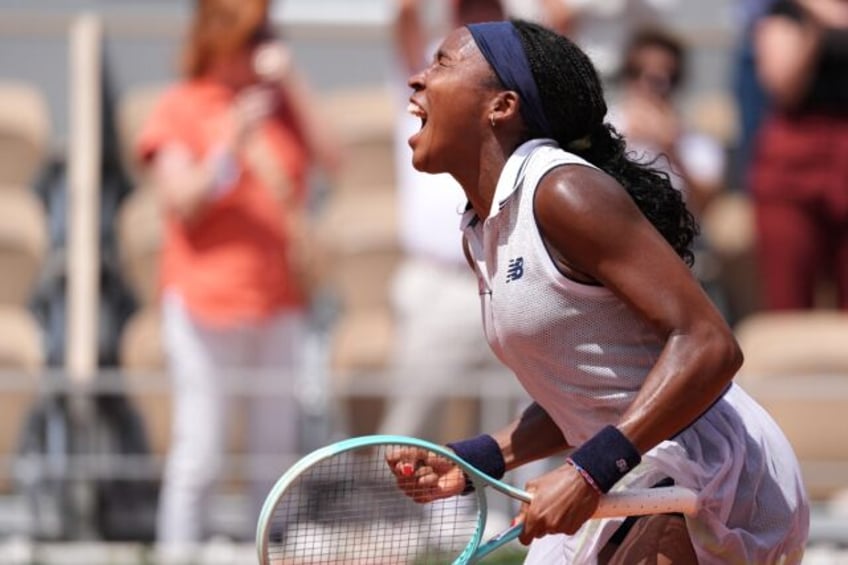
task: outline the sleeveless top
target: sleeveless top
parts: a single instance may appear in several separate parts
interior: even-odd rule
[[[463,215],[462,225],[478,279],[485,335],[495,353],[515,374],[532,398],[550,415],[570,445],[579,445],[607,424],[615,424],[633,400],[664,346],[664,340],[639,316],[607,288],[576,283],[559,273],[542,240],[534,213],[534,195],[542,176],[559,165],[593,166],[582,159],[559,148],[553,140],[532,140],[519,147],[505,163],[488,218],[481,220],[471,209]],[[801,561],[809,530],[809,508],[806,491],[792,447],[770,415],[735,383],[704,414],[683,431],[643,454],[642,462],[613,488],[649,487],[666,478],[698,492],[698,514],[686,517],[687,529],[701,565],[765,563],[797,564]],[[589,520],[574,536],[555,534],[533,541],[525,565],[552,565],[593,562],[623,519]]]
[[[552,140],[534,140],[521,145],[509,159],[500,178],[489,217],[482,222],[470,209],[463,218],[464,231],[477,271],[486,339],[499,359],[514,371],[528,393],[549,413],[571,445],[579,445],[607,424],[615,424],[636,395],[664,345],[662,338],[627,305],[606,288],[578,283],[560,274],[544,244],[537,226],[533,208],[535,191],[542,177],[554,167],[565,165],[594,166],[579,157],[561,150]]]

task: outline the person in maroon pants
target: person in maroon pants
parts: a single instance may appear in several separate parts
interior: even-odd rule
[[[848,4],[842,0],[779,0],[758,26],[755,44],[759,77],[771,99],[773,109],[760,131],[751,170],[751,183],[756,211],[759,259],[765,308],[781,310],[810,308],[814,306],[817,286],[822,275],[835,279],[837,304],[843,309],[848,308]]]

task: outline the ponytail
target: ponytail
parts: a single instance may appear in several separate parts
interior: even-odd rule
[[[603,121],[607,111],[602,85],[590,60],[573,42],[541,26],[523,21],[514,21],[535,80],[554,138],[561,147],[585,159],[617,180],[625,189],[645,216],[690,267],[694,262],[692,244],[698,233],[698,227],[680,192],[673,187],[668,174],[649,163],[640,163],[628,157],[624,139],[613,127]],[[540,132],[531,132],[530,137],[540,137]]]

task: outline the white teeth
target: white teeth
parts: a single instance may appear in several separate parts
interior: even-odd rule
[[[425,118],[426,114],[422,108],[416,104],[410,102],[407,107],[407,111],[414,116],[421,118]]]

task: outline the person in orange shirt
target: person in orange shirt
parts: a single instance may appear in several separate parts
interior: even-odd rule
[[[227,405],[231,390],[244,386],[260,394],[248,395],[248,447],[254,458],[253,500],[259,504],[273,479],[272,470],[282,468],[280,458],[297,450],[297,411],[292,392],[299,363],[308,289],[303,285],[305,196],[308,168],[313,157],[332,172],[338,162],[338,150],[309,106],[305,84],[293,67],[287,47],[273,36],[268,20],[269,0],[200,0],[196,9],[184,54],[184,78],[164,94],[143,129],[137,148],[140,158],[152,168],[154,183],[166,219],[160,270],[164,342],[174,386],[173,438],[163,480],[156,540],[164,550],[186,551],[202,539],[205,504],[221,464],[227,432]]]

